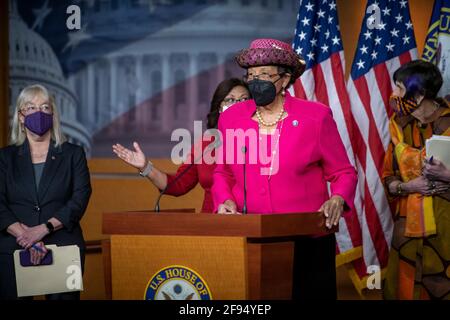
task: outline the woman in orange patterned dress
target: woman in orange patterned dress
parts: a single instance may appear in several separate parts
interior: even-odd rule
[[[450,109],[446,100],[436,97],[442,85],[442,77],[437,67],[425,61],[417,60],[401,66],[394,74],[395,88],[390,100],[391,106],[395,112],[390,121],[391,142],[386,153],[383,177],[394,217],[394,229],[391,249],[384,287],[384,299],[450,299],[450,169],[440,161],[425,158],[425,141],[433,135],[450,136]]]

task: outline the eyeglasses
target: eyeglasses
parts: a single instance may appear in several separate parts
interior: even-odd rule
[[[266,80],[266,81],[269,80],[278,75],[279,76],[283,75],[281,73],[269,74],[264,72],[258,75],[248,74],[247,74],[243,76],[243,80],[246,82],[248,82],[255,79]]]
[[[39,106],[29,103],[27,103],[21,110],[22,113],[26,115],[32,114],[36,112],[41,111],[48,114],[52,113],[52,109],[50,105],[46,103]]]
[[[238,99],[230,98],[226,98],[222,101],[226,104],[224,105],[230,105],[236,103],[245,101],[249,99],[250,98],[247,97]]]

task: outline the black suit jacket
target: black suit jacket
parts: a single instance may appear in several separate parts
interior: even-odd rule
[[[77,244],[81,250],[85,249],[84,239],[79,223],[87,207],[91,192],[90,176],[85,155],[83,148],[67,142],[55,148],[53,140],[50,144],[49,150],[38,189],[36,189],[34,173],[28,141],[27,140],[20,146],[9,146],[0,150],[0,253],[10,253],[20,248],[16,243],[15,238],[7,232],[7,227],[16,222],[21,222],[28,226],[35,226],[46,222],[53,216],[63,223],[65,227],[47,236],[43,240],[45,244],[69,245]]]

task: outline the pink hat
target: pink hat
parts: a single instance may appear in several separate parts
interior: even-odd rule
[[[293,79],[297,79],[305,70],[305,60],[293,50],[290,44],[274,39],[257,39],[251,42],[250,48],[241,50],[236,57],[236,61],[241,67],[246,68],[258,66],[273,65],[289,67],[293,69],[293,73],[292,75]]]

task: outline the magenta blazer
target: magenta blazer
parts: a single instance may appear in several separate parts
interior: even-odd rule
[[[247,205],[248,213],[274,213],[313,212],[318,211],[322,204],[330,197],[326,182],[330,182],[330,195],[341,195],[346,203],[346,212],[353,203],[357,181],[356,171],[349,161],[345,148],[341,140],[330,108],[322,104],[298,99],[293,97],[286,93],[285,108],[288,115],[284,120],[282,127],[280,122],[277,127],[281,132],[279,140],[279,159],[278,172],[269,179],[267,175],[261,174],[261,168],[269,168],[270,164],[261,164],[259,160],[246,165],[247,189]],[[222,152],[218,152],[219,162],[214,171],[212,191],[215,213],[221,203],[229,199],[234,200],[240,213],[243,209],[243,191],[244,186],[243,164],[236,163],[237,157],[241,157],[243,163],[243,154],[238,143],[234,143],[235,147],[234,164],[226,164],[227,152],[231,152],[231,144],[227,139],[225,129],[254,129],[259,139],[258,123],[251,118],[257,108],[253,99],[236,104],[220,115],[218,127],[223,139]],[[249,151],[246,155],[247,164],[251,155]],[[247,141],[247,148],[255,147]],[[276,140],[275,134],[271,139]]]

